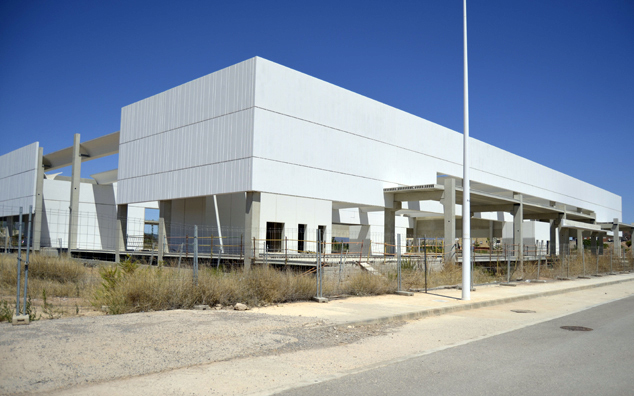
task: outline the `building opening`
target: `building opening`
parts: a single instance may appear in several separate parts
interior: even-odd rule
[[[282,243],[284,232],[284,223],[267,222],[266,235],[266,252],[282,252]]]
[[[299,224],[298,227],[298,249],[297,247],[298,252],[303,252],[305,249],[305,244],[304,239],[305,241],[306,228],[306,224]]]
[[[325,252],[326,245],[327,241],[326,230],[327,230],[325,225],[320,225],[319,224],[318,229],[319,234],[317,239],[322,241],[321,248],[320,252]]]

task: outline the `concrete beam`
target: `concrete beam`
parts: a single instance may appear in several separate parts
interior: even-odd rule
[[[455,215],[456,196],[455,179],[451,178],[446,178],[444,181],[444,189],[445,187],[444,195],[440,201],[444,208],[444,237],[445,249],[444,253],[445,257],[445,262],[448,263],[455,260],[455,248],[454,248],[456,232]]]
[[[254,263],[258,255],[257,246],[254,251],[253,243],[253,239],[259,237],[258,233],[260,229],[260,210],[261,196],[260,192],[247,192],[246,195],[245,222],[244,247],[244,270],[250,270],[252,259]]]
[[[495,205],[471,205],[471,211],[475,213],[496,212],[503,212],[512,213],[514,209],[515,205],[513,204],[499,204]]]
[[[70,203],[69,235],[68,242],[68,252],[70,256],[72,250],[77,248],[78,228],[79,211],[78,213],[80,186],[81,182],[80,178],[81,172],[81,153],[80,134],[75,134],[72,150],[72,156],[71,160],[72,170],[71,182]]]
[[[44,176],[43,153],[43,148],[39,146],[38,156],[36,180],[35,212],[33,220],[33,251],[39,251],[41,247],[41,234],[42,228],[43,206],[43,184]]]
[[[439,201],[442,197],[444,191],[425,191],[421,192],[396,193],[394,193],[394,201],[404,202],[411,201]]]
[[[547,213],[534,213],[526,214],[524,215],[524,219],[529,220],[554,220],[558,219],[561,215],[560,213],[553,212],[549,212]]]

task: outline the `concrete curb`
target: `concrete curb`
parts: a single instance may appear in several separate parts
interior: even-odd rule
[[[337,325],[364,325],[384,323],[395,321],[400,321],[413,320],[432,316],[436,316],[463,311],[499,305],[538,298],[568,293],[634,281],[634,278],[630,278],[594,284],[578,286],[557,290],[533,293],[520,296],[502,298],[459,305],[455,305],[441,308],[430,308],[419,311],[380,317],[371,319],[347,322]]]

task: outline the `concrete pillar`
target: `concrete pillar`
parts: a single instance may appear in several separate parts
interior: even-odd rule
[[[557,239],[563,217],[563,214],[560,214],[557,219],[555,219],[551,222],[550,233],[550,241],[549,245],[550,249],[550,255],[554,257],[557,253]]]
[[[618,217],[613,219],[613,223],[612,230],[614,235],[613,238],[613,253],[615,257],[620,257],[621,253],[621,248],[620,235],[619,237],[620,231],[620,226]]]
[[[489,221],[489,230],[488,234],[489,244],[489,249],[491,249],[493,245],[494,224],[494,222],[493,221]]]
[[[75,134],[72,153],[72,170],[71,183],[69,223],[68,250],[68,254],[70,255],[72,250],[77,248],[78,228],[78,222],[79,214],[78,210],[79,202],[81,166],[80,138],[80,134]]]
[[[446,263],[455,261],[455,250],[454,246],[456,237],[455,214],[456,195],[455,188],[455,179],[451,178],[445,178],[444,183],[444,192],[440,201],[444,208],[444,237],[445,249],[444,254]]]
[[[11,246],[12,242],[12,237],[14,233],[15,216],[9,216],[7,218],[6,216],[8,232],[9,242],[9,246]]]
[[[243,240],[244,246],[244,269],[249,271],[252,261],[254,262],[258,255],[258,249],[253,249],[253,238],[258,238],[260,229],[260,210],[261,196],[260,192],[247,192],[246,195],[245,222],[244,236]]]
[[[166,222],[169,226],[171,223],[171,207],[172,201],[160,201],[159,204],[158,248],[158,262],[163,261],[163,257],[164,253],[169,253],[169,235],[167,231]]]
[[[598,236],[596,232],[592,232],[591,234],[590,241],[591,253],[594,255],[598,254],[597,253],[597,244]]]
[[[514,198],[520,201],[519,203],[514,205],[512,212],[513,220],[513,244],[515,245],[515,249],[517,249],[517,256],[522,264],[523,262],[523,253],[524,249],[523,238],[523,199],[522,194],[514,194]]]
[[[603,246],[605,233],[599,233],[597,237],[597,245],[598,253],[596,254],[603,255],[604,251],[604,247]]]
[[[566,228],[562,228],[560,227],[559,233],[560,247],[559,245],[560,252],[560,256],[563,257],[569,254],[569,249],[570,229]]]
[[[395,248],[395,244],[396,227],[395,223],[396,211],[401,209],[402,203],[394,200],[392,208],[384,207],[384,243],[387,245],[394,245],[392,246],[385,246],[385,253],[392,254],[396,252]]]
[[[116,237],[115,250],[115,262],[118,263],[120,262],[120,257],[121,251],[127,251],[127,230],[128,208],[128,204],[117,205]]]
[[[583,236],[583,230],[577,229],[576,231],[577,248],[578,254],[584,255]]]
[[[43,211],[43,183],[44,177],[43,154],[43,148],[39,146],[36,179],[36,187],[35,204],[33,222],[33,241],[32,245],[34,251],[39,251],[41,247],[41,235]]]

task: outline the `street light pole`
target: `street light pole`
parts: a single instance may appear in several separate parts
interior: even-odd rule
[[[462,217],[463,221],[462,234],[463,238],[462,261],[462,300],[470,300],[471,282],[471,252],[470,229],[470,190],[469,167],[469,117],[468,94],[468,72],[467,49],[467,1],[463,0],[463,12],[464,10],[463,25],[464,55],[464,128],[463,159],[463,194]]]

